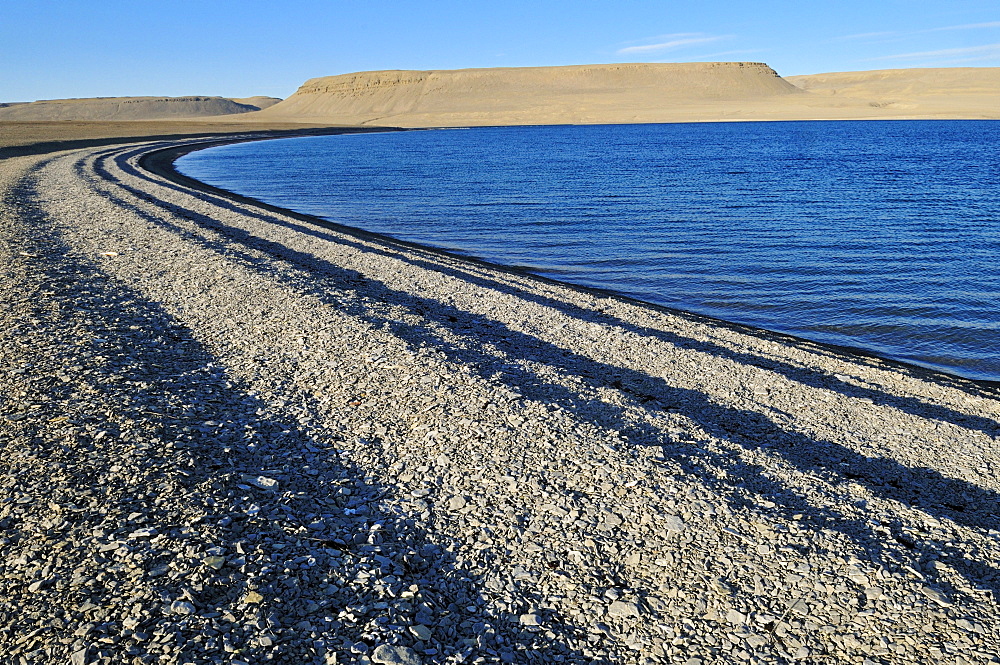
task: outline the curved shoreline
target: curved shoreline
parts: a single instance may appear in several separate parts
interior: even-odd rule
[[[294,214],[177,183],[139,164],[146,153],[176,144],[154,142],[94,148],[0,162],[0,269],[8,286],[0,296],[0,502],[6,574],[0,579],[0,660],[107,662],[160,658],[208,664],[216,655],[244,662],[547,662],[598,663],[749,662],[931,662],[946,653],[976,663],[1000,657],[1000,543],[994,530],[1000,511],[1000,399],[974,383],[916,371],[544,279],[362,232],[315,224]]]
[[[158,175],[186,187],[227,197],[240,202],[249,203],[273,212],[294,217],[302,221],[345,233],[355,233],[367,239],[398,244],[404,247],[437,253],[454,259],[469,261],[492,269],[520,275],[529,275],[540,280],[604,297],[613,297],[676,315],[685,315],[715,325],[730,327],[735,330],[757,335],[769,335],[784,343],[810,346],[888,364],[905,371],[923,373],[929,379],[937,376],[937,380],[965,382],[995,391],[1000,391],[1000,380],[977,379],[946,371],[942,369],[885,356],[862,347],[830,343],[719,318],[647,301],[609,289],[590,287],[543,276],[526,269],[489,261],[473,256],[454,252],[432,245],[409,241],[357,227],[348,226],[275,205],[203,182],[179,172],[175,165],[176,161],[187,154],[222,145],[279,138],[295,138],[314,134],[310,134],[240,138],[228,138],[166,148],[145,154],[140,160],[140,165]],[[428,130],[399,128],[385,131],[424,131]],[[346,132],[332,131],[328,134],[340,134]]]

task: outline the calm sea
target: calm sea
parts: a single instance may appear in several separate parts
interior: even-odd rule
[[[224,189],[340,223],[510,265],[573,283],[610,289],[651,302],[825,342],[852,347],[971,378],[1000,380],[1000,121],[858,121],[525,127],[364,134],[275,140],[222,146],[189,154],[177,163],[181,172]]]

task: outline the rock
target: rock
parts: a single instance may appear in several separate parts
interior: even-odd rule
[[[537,626],[542,624],[537,614],[531,613],[520,615],[519,620],[519,624],[527,626]]]
[[[421,665],[421,660],[415,651],[409,647],[401,646],[387,645],[383,644],[376,647],[371,656],[372,662],[382,665]]]
[[[676,515],[665,515],[662,519],[662,526],[669,531],[676,532],[684,531],[686,525],[680,517]]]
[[[948,607],[954,604],[944,595],[944,594],[937,590],[927,586],[923,586],[920,590],[922,594],[942,607]]]
[[[246,475],[242,477],[242,481],[248,485],[265,490],[277,490],[279,487],[279,482],[275,479],[260,475],[256,476]]]
[[[460,510],[466,506],[466,498],[459,496],[455,496],[450,498],[447,505],[450,511],[456,511]]]
[[[148,527],[131,532],[128,536],[129,539],[135,539],[150,538],[158,534],[157,529],[152,527]]]
[[[727,613],[726,618],[727,621],[735,625],[745,625],[747,622],[747,615],[734,609],[730,609]]]
[[[432,631],[428,626],[421,624],[416,624],[409,628],[410,632],[418,639],[422,641],[427,641],[431,639],[432,635]]]
[[[196,609],[192,603],[184,601],[175,601],[170,604],[170,611],[175,614],[186,615],[195,614]]]
[[[636,604],[628,602],[616,600],[609,605],[607,612],[608,616],[621,618],[628,617],[636,617],[640,616],[639,610]]]
[[[223,556],[214,555],[205,557],[202,561],[203,564],[208,567],[217,570],[221,569],[226,563],[226,558]]]

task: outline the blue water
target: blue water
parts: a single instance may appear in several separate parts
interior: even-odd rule
[[[976,379],[1000,379],[1000,121],[870,121],[523,127],[365,134],[287,139],[228,145],[189,154],[177,162],[180,172],[219,187],[332,221],[511,265],[572,283],[610,289],[651,302],[825,342],[865,349],[876,354]]]

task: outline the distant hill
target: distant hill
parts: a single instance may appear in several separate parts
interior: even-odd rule
[[[660,121],[672,110],[683,107],[696,114],[707,106],[736,109],[746,102],[769,102],[775,99],[803,95],[802,91],[779,77],[775,71],[763,63],[725,62],[721,63],[655,63],[418,71],[398,70],[365,72],[310,79],[286,100],[253,116],[261,118],[327,122],[339,124],[414,126],[650,122]]]
[[[252,96],[254,97],[238,98],[231,98],[232,101],[241,104],[255,107],[256,110],[260,110],[268,108],[282,101],[282,98],[277,98],[265,96]]]
[[[955,115],[968,118],[1000,118],[1000,68],[927,68],[923,69],[898,69],[829,73],[786,77],[790,83],[814,95],[826,97],[831,103],[855,101],[886,111],[927,117]]]
[[[87,120],[94,121],[112,121],[175,119],[250,113],[269,107],[281,100],[268,97],[256,97],[237,99],[214,97],[191,96],[187,97],[139,97],[93,98],[50,100],[0,105],[0,120],[15,121]]]

